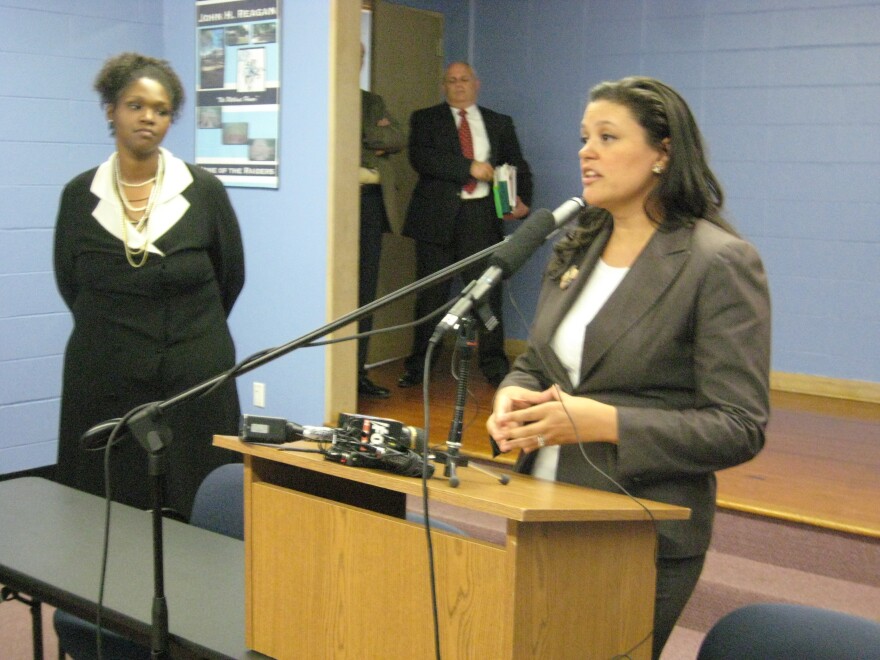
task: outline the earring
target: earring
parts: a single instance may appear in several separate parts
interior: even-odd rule
[[[652,169],[652,172],[657,175],[659,175],[663,173],[663,167],[659,164],[655,164]]]

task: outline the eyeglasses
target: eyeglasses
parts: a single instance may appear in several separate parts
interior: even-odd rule
[[[455,77],[451,78],[445,78],[444,81],[447,84],[453,85],[459,83],[467,83],[471,82],[474,78],[467,76],[456,78]]]

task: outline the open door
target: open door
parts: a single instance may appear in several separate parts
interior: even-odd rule
[[[443,18],[442,14],[374,0],[372,25],[371,90],[382,96],[390,113],[397,119],[408,135],[410,114],[415,110],[438,103],[441,97],[441,79],[443,68]],[[410,166],[407,155],[404,151],[391,157],[395,171],[397,191],[395,208],[388,210],[393,233],[384,235],[377,298],[392,292],[415,281],[415,261],[413,240],[400,236],[407,207],[417,176]],[[371,338],[368,365],[403,357],[409,353],[412,340],[412,329],[377,335]],[[414,296],[410,296],[375,312],[374,328],[389,327],[414,320]]]

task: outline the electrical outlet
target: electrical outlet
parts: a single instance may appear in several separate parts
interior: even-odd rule
[[[265,406],[265,396],[266,392],[265,388],[265,384],[260,382],[253,382],[253,405],[257,407],[264,408]]]

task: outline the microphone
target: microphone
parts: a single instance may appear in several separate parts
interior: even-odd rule
[[[430,342],[436,344],[448,330],[455,328],[462,317],[469,312],[474,305],[479,302],[503,279],[507,279],[520,269],[524,264],[552,233],[576,217],[585,206],[585,202],[579,197],[573,197],[567,200],[551,213],[548,209],[540,209],[531,214],[517,230],[507,238],[489,258],[490,265],[480,276],[466,287],[459,299],[436,326]],[[498,324],[493,315],[486,323],[487,329],[491,330]]]
[[[493,265],[501,269],[503,279],[507,279],[520,269],[524,264],[552,233],[572,220],[585,206],[585,202],[580,197],[573,197],[567,200],[551,213],[546,209],[540,209],[531,215],[525,221],[508,239],[504,241],[488,260],[491,265],[480,279],[485,277]]]
[[[357,467],[368,467],[381,469],[406,476],[432,478],[434,470],[434,465],[423,460],[419,453],[424,451],[426,442],[426,434],[423,429],[405,425],[396,420],[358,414],[340,413],[338,419],[338,433],[331,448],[325,455],[326,459]]]
[[[300,425],[281,418],[249,415],[241,415],[239,436],[242,441],[269,444],[283,444],[305,438],[320,442],[330,443],[329,447],[321,451],[325,459],[352,466],[381,469],[405,476],[432,478],[434,470],[433,464],[425,462],[412,446],[425,448],[425,433],[423,429],[405,425],[395,420],[352,414],[340,413],[339,418],[339,428]]]

